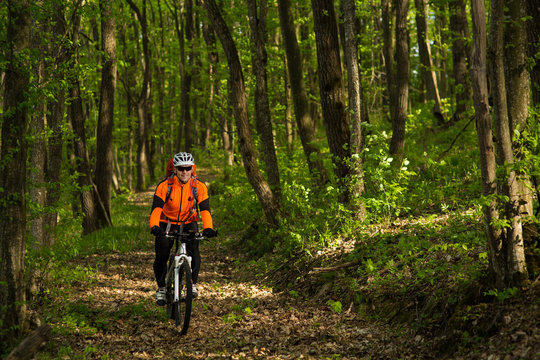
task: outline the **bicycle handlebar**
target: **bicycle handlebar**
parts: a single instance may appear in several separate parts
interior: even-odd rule
[[[172,232],[166,232],[165,235],[166,238],[173,239],[179,238],[181,241],[198,240],[203,240],[206,238],[200,232],[188,233],[181,233],[174,231],[170,231]]]

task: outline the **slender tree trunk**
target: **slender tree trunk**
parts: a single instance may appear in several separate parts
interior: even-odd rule
[[[532,19],[527,23],[528,39],[528,56],[532,58],[533,57],[540,52],[540,0],[527,0],[527,13]],[[540,61],[535,61],[531,69],[531,71],[532,106],[540,105]]]
[[[1,134],[0,167],[0,223],[0,285],[0,302],[3,308],[0,312],[0,343],[2,347],[11,345],[15,338],[25,330],[25,267],[24,263],[26,236],[26,154],[27,146],[25,137],[27,129],[28,117],[27,100],[31,67],[26,58],[30,43],[30,32],[31,22],[29,1],[23,0],[9,0],[7,6],[7,35],[5,80]]]
[[[530,104],[530,92],[527,49],[527,19],[526,0],[509,0],[504,3],[506,10],[504,16],[509,20],[505,23],[503,39],[504,43],[510,45],[504,47],[505,74],[508,103],[508,112],[511,134],[514,130],[523,131],[528,118],[528,108]]]
[[[511,131],[508,110],[507,94],[505,86],[503,37],[504,27],[504,0],[492,0],[490,38],[489,60],[492,86],[494,122],[496,130],[499,165],[505,167],[514,165],[514,157],[512,147]],[[505,182],[501,187],[501,192],[508,197],[509,201],[504,204],[505,213],[502,217],[509,221],[510,227],[502,229],[501,238],[502,242],[501,257],[505,259],[505,269],[507,273],[504,279],[505,285],[518,285],[528,276],[525,262],[523,236],[519,202],[519,185],[515,170],[509,169],[505,177]]]
[[[352,125],[352,129],[350,142],[351,146],[351,153],[356,154],[355,163],[354,174],[356,178],[351,189],[351,195],[355,198],[360,197],[365,191],[363,175],[363,145],[362,118],[361,87],[361,81],[358,63],[358,58],[355,25],[355,15],[356,13],[354,0],[342,0],[341,3],[344,22],[345,46],[345,54],[348,73],[348,87],[349,103],[348,110]],[[365,214],[365,208],[360,205],[359,212],[359,216],[363,218]]]
[[[288,67],[286,57],[284,59],[284,88],[285,90],[283,96],[284,100],[285,112],[285,118],[286,140],[287,151],[289,155],[292,154],[293,148],[294,133],[293,126],[293,110],[291,104],[292,97],[292,93],[289,79],[290,79]]]
[[[136,137],[137,145],[137,179],[136,190],[141,191],[145,190],[146,186],[146,178],[149,174],[148,153],[148,123],[147,125],[150,101],[151,77],[151,55],[148,43],[148,31],[146,11],[146,0],[143,0],[142,12],[132,0],[126,0],[135,14],[141,26],[141,37],[143,48],[143,80],[140,94],[136,102],[137,107],[138,129]]]
[[[56,227],[58,215],[57,207],[60,199],[60,189],[62,162],[63,134],[63,121],[65,109],[65,95],[64,80],[66,76],[65,69],[66,60],[65,49],[61,41],[65,35],[66,31],[66,25],[63,12],[64,8],[60,1],[53,1],[53,9],[52,14],[53,24],[52,29],[54,43],[49,46],[50,50],[49,56],[55,59],[56,64],[51,65],[53,73],[49,75],[57,88],[54,98],[48,105],[48,109],[50,109],[50,115],[47,119],[47,123],[51,134],[48,139],[46,181],[49,185],[47,190],[46,201],[46,205],[48,210],[45,216],[45,223],[46,229],[44,239],[44,245],[48,246],[54,244],[55,240],[52,230]]]
[[[311,173],[319,186],[329,181],[328,177],[320,156],[320,152],[316,145],[316,141],[313,118],[310,113],[308,97],[303,78],[303,72],[302,59],[293,20],[290,0],[278,0],[278,6],[281,28],[287,59],[288,70],[296,121],[305,156]]]
[[[192,150],[193,142],[193,122],[191,117],[190,96],[192,77],[192,67],[190,66],[192,62],[192,52],[188,50],[188,64],[186,64],[186,55],[182,56],[183,68],[183,75],[181,81],[181,99],[180,103],[183,125],[183,135],[184,145],[183,149],[188,152]],[[191,49],[191,44],[193,37],[193,9],[192,0],[185,0],[185,39],[187,42],[188,48]]]
[[[407,17],[409,5],[408,0],[396,0],[396,65],[397,63],[395,100],[391,102],[395,107],[392,122],[392,126],[393,132],[390,147],[390,154],[394,156],[394,166],[399,167],[404,159],[405,137],[405,128],[407,116],[408,95],[409,83],[409,54],[407,22]]]
[[[503,262],[501,258],[502,239],[502,231],[493,225],[499,218],[496,201],[493,196],[497,194],[496,181],[496,168],[495,153],[488,100],[488,82],[486,70],[486,33],[485,6],[483,0],[471,0],[472,7],[473,37],[473,48],[471,56],[471,79],[473,87],[473,97],[480,154],[482,181],[482,196],[490,198],[490,203],[484,206],[484,216],[489,254],[490,271],[498,288],[504,288],[505,271]]]
[[[46,157],[46,134],[45,130],[46,116],[46,102],[43,101],[34,108],[30,122],[30,128],[31,134],[34,138],[30,152],[29,191],[31,202],[36,205],[40,213],[31,217],[29,233],[31,237],[31,243],[36,251],[43,245],[45,235],[44,232],[44,223],[45,219],[42,212],[45,207],[46,196],[45,179]],[[40,59],[34,69],[34,76],[39,86],[43,86],[45,79],[45,50],[41,41],[41,33],[47,31],[45,24],[40,24],[34,20],[32,28],[35,29],[32,33],[32,47],[40,52]]]
[[[394,117],[395,107],[393,106],[395,99],[396,88],[394,58],[394,42],[392,34],[392,30],[394,25],[394,18],[390,0],[381,0],[382,16],[383,47],[383,53],[386,76],[386,101],[382,102],[388,104],[390,115],[390,122]]]
[[[116,49],[115,20],[113,12],[113,0],[100,0],[99,4],[101,13],[101,39],[103,51],[102,70],[99,111],[97,130],[97,144],[95,173],[96,185],[107,216],[106,218],[98,217],[99,226],[104,227],[111,224],[110,210],[113,158],[112,154],[113,138],[114,110],[114,101],[116,86],[116,72],[117,68],[116,59]]]
[[[521,134],[526,129],[529,116],[530,96],[531,91],[530,82],[530,59],[528,58],[527,27],[529,13],[526,8],[526,0],[510,0],[505,3],[505,19],[510,19],[505,23],[503,39],[505,45],[504,50],[505,79],[508,109],[508,116],[511,138],[516,134]],[[519,213],[533,216],[533,200],[532,185],[528,175],[521,174],[517,179],[517,190],[520,206]],[[521,158],[522,137],[516,139],[513,145],[515,156]]]
[[[81,189],[79,193],[80,195],[81,207],[84,214],[82,225],[83,227],[83,234],[88,234],[98,229],[98,212],[101,212],[101,207],[97,206],[98,200],[98,196],[94,194],[94,184],[92,179],[90,162],[86,144],[85,119],[83,108],[83,103],[81,97],[79,80],[76,77],[70,87],[70,95],[71,101],[69,107],[69,112],[72,128],[76,137],[74,141],[75,165],[78,174],[77,183]],[[79,39],[80,15],[73,15],[72,44],[77,44]],[[78,64],[78,59],[76,49],[72,48],[69,52],[68,56],[75,65]],[[102,214],[100,217],[106,216],[106,214]]]
[[[421,69],[423,81],[426,88],[427,96],[428,100],[434,101],[433,113],[440,124],[444,123],[444,119],[442,111],[442,105],[437,84],[436,76],[432,59],[431,49],[429,44],[428,33],[428,22],[427,13],[428,7],[427,0],[415,0],[416,12],[416,20],[418,43],[421,65]]]
[[[210,131],[214,114],[214,101],[217,97],[219,92],[219,78],[215,75],[219,59],[216,47],[216,40],[214,28],[208,22],[204,21],[203,24],[203,36],[209,50],[208,54],[209,64],[209,98],[208,111],[206,123],[207,130],[206,128],[204,147],[206,150],[210,139]],[[225,145],[225,138],[223,138],[224,142]]]
[[[435,22],[437,46],[434,50],[435,65],[437,69],[436,75],[439,94],[441,99],[444,99],[448,97],[448,76],[449,70],[447,64],[448,55],[446,45],[450,43],[450,42],[447,30],[448,26],[447,3],[445,2],[435,5],[438,10],[435,14]]]
[[[239,147],[244,163],[244,167],[248,178],[259,199],[268,222],[271,226],[276,226],[278,222],[277,216],[279,211],[278,204],[268,184],[262,175],[257,165],[254,146],[249,125],[247,110],[247,101],[246,97],[242,70],[236,47],[228,28],[214,0],[204,0],[203,4],[222,44],[225,53],[228,61],[230,74],[229,83],[230,95],[230,99],[237,125],[237,129],[239,137]]]
[[[451,13],[450,18],[450,26],[453,36],[452,45],[453,73],[455,84],[455,99],[456,103],[455,111],[450,122],[454,123],[462,119],[463,115],[467,109],[467,106],[470,100],[470,83],[467,68],[467,58],[470,51],[467,44],[470,37],[469,32],[469,27],[467,21],[466,4],[465,0],[451,0],[449,4]]]
[[[267,54],[265,46],[266,40],[266,26],[267,0],[260,0],[260,11],[258,15],[256,0],[248,0],[248,10],[251,33],[251,39],[254,49],[254,54],[252,57],[253,70],[256,78],[255,99],[255,119],[257,130],[260,136],[268,180],[270,186],[277,202],[281,204],[281,188],[279,170],[273,136],[272,124],[270,116],[271,115],[268,97],[266,68],[267,64]]]

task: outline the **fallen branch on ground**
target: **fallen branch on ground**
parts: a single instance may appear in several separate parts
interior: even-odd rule
[[[21,360],[32,359],[39,350],[42,344],[48,340],[50,334],[51,328],[49,325],[42,325],[35,330],[22,341],[4,360]]]

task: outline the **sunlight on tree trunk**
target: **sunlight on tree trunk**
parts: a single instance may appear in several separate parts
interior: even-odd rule
[[[501,193],[508,197],[508,202],[500,204],[505,210],[501,218],[508,220],[508,226],[502,229],[501,239],[502,243],[501,257],[505,266],[506,273],[503,281],[507,286],[520,284],[527,276],[525,260],[522,225],[519,202],[520,198],[518,179],[515,170],[510,168],[514,163],[514,156],[512,146],[510,120],[508,114],[508,103],[505,82],[505,66],[503,52],[504,0],[493,0],[491,12],[490,45],[489,53],[490,75],[492,85],[494,122],[497,139],[497,152],[498,166],[508,168],[504,173],[504,178],[499,186]]]
[[[486,31],[485,8],[483,0],[472,0],[473,42],[473,48],[471,58],[471,79],[473,87],[473,96],[480,154],[482,181],[482,194],[489,203],[484,206],[484,217],[489,257],[489,268],[495,284],[497,288],[505,288],[505,267],[501,258],[502,240],[502,230],[495,225],[499,218],[495,196],[497,192],[496,183],[496,169],[495,152],[491,127],[491,117],[489,112],[488,95],[488,80],[486,70]]]

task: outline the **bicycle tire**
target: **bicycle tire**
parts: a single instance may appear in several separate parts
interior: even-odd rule
[[[191,270],[188,263],[183,263],[180,267],[178,274],[179,275],[180,299],[176,302],[173,301],[174,293],[174,270],[171,279],[171,287],[170,316],[175,322],[177,327],[181,329],[180,334],[183,335],[187,333],[189,326],[191,315],[193,295],[192,294],[192,285]]]

